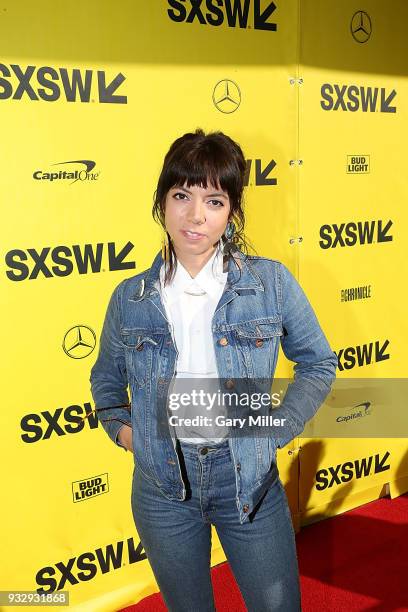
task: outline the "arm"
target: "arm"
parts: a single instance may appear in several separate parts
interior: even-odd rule
[[[278,418],[286,418],[289,425],[284,431],[283,437],[278,438],[277,442],[280,449],[295,437],[301,434],[307,421],[312,418],[326,398],[336,377],[336,370],[338,363],[337,357],[330,347],[309,301],[300,285],[288,268],[281,263],[281,277],[282,299],[281,303],[284,334],[281,338],[281,347],[286,357],[295,363],[294,370],[294,382],[289,384],[286,393],[277,413]]]
[[[91,390],[96,409],[97,416],[106,432],[113,442],[126,451],[125,447],[118,439],[119,430],[127,425],[131,427],[130,406],[127,388],[128,384],[126,369],[124,349],[120,337],[121,308],[120,301],[123,280],[114,290],[109,302],[100,339],[99,354],[90,374]]]

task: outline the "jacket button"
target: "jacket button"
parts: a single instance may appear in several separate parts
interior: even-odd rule
[[[247,504],[246,503],[243,507],[243,512],[246,513],[247,513],[249,509],[249,505]]]
[[[141,351],[143,350],[143,344],[140,344],[137,348],[136,350]]]
[[[228,343],[228,339],[225,337],[224,337],[219,340],[219,344],[222,346],[226,346]]]
[[[209,448],[206,447],[202,448],[200,452],[202,455],[206,455],[208,453],[208,449]]]
[[[225,386],[229,389],[233,388],[234,386],[234,381],[230,379],[225,382]]]
[[[263,344],[263,339],[258,339],[260,338],[256,339],[255,343],[257,347],[261,347]]]
[[[239,463],[237,463],[237,471],[240,471],[241,469],[241,464]]]

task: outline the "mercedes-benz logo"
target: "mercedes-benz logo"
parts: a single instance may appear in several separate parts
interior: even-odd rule
[[[223,79],[216,84],[213,91],[213,102],[218,111],[225,113],[231,113],[237,110],[241,101],[241,94],[238,86],[234,81],[227,79]]]
[[[81,359],[86,357],[93,352],[96,345],[96,336],[93,330],[87,326],[83,325],[76,325],[67,331],[64,337],[62,345],[64,352],[70,357],[74,359]]]
[[[359,10],[353,15],[350,26],[352,35],[355,41],[359,43],[364,43],[368,41],[371,35],[372,31],[372,27],[371,20],[368,14],[364,11]]]

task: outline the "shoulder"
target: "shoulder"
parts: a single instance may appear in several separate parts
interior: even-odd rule
[[[262,256],[256,255],[248,255],[242,254],[243,257],[248,266],[254,270],[258,273],[275,273],[279,277],[287,270],[286,266],[279,260]]]
[[[277,265],[281,265],[281,262],[279,260],[258,255],[244,255],[245,260],[250,262],[251,264],[255,264],[255,266],[258,262],[260,265]]]
[[[257,255],[243,255],[245,258],[252,266],[259,267],[267,267],[271,268],[272,267],[281,271],[285,273],[290,272],[289,268],[281,261],[277,259],[265,257]]]
[[[283,293],[287,288],[298,284],[294,275],[286,265],[281,261],[277,259],[265,257],[257,255],[243,255],[247,265],[254,276],[258,276],[266,288],[274,289],[277,290],[280,300]]]

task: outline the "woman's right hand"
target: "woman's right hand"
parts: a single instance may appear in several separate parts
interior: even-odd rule
[[[118,441],[128,450],[132,452],[133,452],[132,429],[133,428],[127,425],[123,425],[119,431],[118,434]]]

